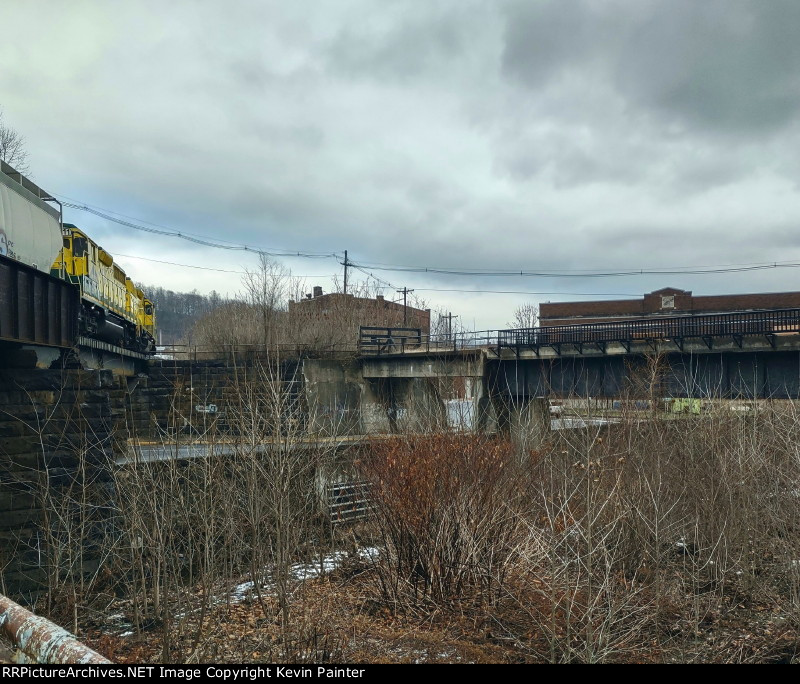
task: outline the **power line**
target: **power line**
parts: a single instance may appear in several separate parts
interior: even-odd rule
[[[116,257],[133,259],[180,267],[227,273],[244,274],[247,272],[246,271],[208,267],[173,262],[132,255],[122,254],[116,253]]]
[[[235,251],[247,251],[270,256],[314,258],[338,258],[337,253],[321,253],[281,250],[270,250],[243,244],[230,243],[226,244],[215,239],[211,239],[180,231],[166,230],[141,225],[114,216],[108,213],[83,205],[74,204],[70,202],[64,202],[63,206],[86,212],[127,227],[148,233],[180,238],[204,246]]]
[[[540,296],[585,296],[640,297],[641,293],[572,292],[556,291],[531,291],[453,288],[417,288],[412,289],[400,288],[396,290],[401,293],[405,290],[409,293],[417,291],[432,292],[444,292],[478,294],[506,294]],[[116,257],[140,260],[179,267],[208,271],[240,274],[244,275],[248,271],[229,269],[225,269],[174,262],[135,255],[117,253]],[[306,274],[300,275],[290,274],[290,278],[334,278],[337,274]],[[350,266],[388,287],[393,287],[390,283],[378,278],[350,262]],[[402,300],[392,300],[398,302]]]
[[[174,230],[168,226],[141,218],[132,216],[106,208],[84,202],[78,199],[57,193],[53,193],[54,196],[70,201],[61,203],[74,208],[88,208],[134,221],[140,224],[146,224],[168,230]],[[191,233],[187,231],[182,231],[184,234],[211,240],[216,239],[220,242],[234,244],[235,242],[225,240],[221,238],[212,238],[201,234]]]
[[[381,283],[394,289],[400,289],[390,283],[377,277],[366,269],[394,272],[424,273],[480,277],[520,277],[585,278],[615,277],[645,275],[694,275],[756,271],[783,268],[799,268],[800,263],[791,261],[779,262],[757,262],[746,264],[732,264],[716,266],[637,269],[614,271],[566,270],[549,270],[535,271],[515,270],[453,269],[431,267],[395,266],[377,263],[355,263],[351,261],[349,265]],[[437,291],[437,288],[416,288],[421,291]],[[540,293],[544,294],[563,294],[561,293]]]
[[[224,269],[197,265],[180,263],[156,259],[134,255],[122,254],[116,253],[117,257],[139,260],[180,267],[209,271],[240,274],[244,275],[249,272],[245,270]],[[287,277],[298,278],[333,278],[335,274],[317,274],[297,275],[291,274]]]
[[[509,294],[532,295],[558,295],[581,296],[607,296],[630,297],[640,297],[643,293],[595,293],[573,292],[535,292],[529,291],[507,290],[473,289],[443,288],[418,288],[415,289],[421,291],[444,292],[487,294]]]
[[[394,285],[387,281],[377,277],[373,274],[367,271],[351,261],[350,262],[350,267],[355,269],[359,271],[365,275],[369,278],[371,278],[383,286],[387,287],[391,289],[399,289]]]
[[[659,268],[664,269],[671,269],[678,270],[687,268],[702,269],[729,267],[770,266],[777,264],[787,264],[796,263],[793,261],[764,261],[760,262],[742,262],[707,264],[696,264],[692,266],[664,266]],[[553,272],[581,274],[588,272],[626,270],[639,271],[636,269],[618,269],[618,267],[605,266],[585,269],[572,269],[568,268],[558,269],[542,269],[546,272]],[[365,267],[372,268],[377,268],[377,266],[411,268],[418,268],[414,266],[402,265],[375,261],[377,262],[371,262]],[[481,272],[490,272],[494,269],[471,268],[470,271]],[[521,269],[507,269],[507,271],[513,274],[518,274]],[[426,267],[432,269],[437,267]]]
[[[379,266],[372,264],[362,264],[366,268],[384,271],[412,273],[423,273],[478,277],[530,277],[553,278],[600,278],[651,275],[692,275],[734,273],[767,270],[783,268],[800,268],[800,263],[794,262],[774,262],[767,264],[737,267],[715,268],[700,268],[686,267],[682,269],[640,269],[624,271],[606,272],[580,272],[505,270],[490,271],[486,270],[468,270],[437,268],[435,267]]]

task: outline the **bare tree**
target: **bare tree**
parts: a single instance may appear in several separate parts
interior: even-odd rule
[[[461,317],[453,312],[441,307],[437,307],[432,311],[431,318],[431,328],[430,333],[432,342],[435,340],[443,343],[451,341],[453,337],[465,332],[466,328]]]
[[[28,174],[30,170],[28,162],[28,154],[25,148],[25,138],[14,129],[4,124],[2,110],[0,110],[0,159],[12,166],[18,171],[24,174]]]
[[[218,351],[228,347],[260,348],[265,349],[274,347],[285,340],[286,315],[287,301],[293,293],[291,271],[282,264],[271,259],[266,254],[261,254],[256,269],[246,271],[242,279],[243,290],[236,299],[225,302],[206,312],[195,321],[189,336],[192,343],[204,348],[206,352]]]
[[[277,323],[279,313],[285,310],[287,296],[289,291],[290,271],[283,265],[262,253],[259,257],[259,264],[257,270],[247,270],[243,278],[245,301],[254,309],[257,314],[261,330],[261,343],[268,346],[273,345],[278,342]]]
[[[538,320],[539,309],[537,305],[532,303],[525,303],[515,309],[512,320],[507,323],[508,328],[531,328],[535,327]]]

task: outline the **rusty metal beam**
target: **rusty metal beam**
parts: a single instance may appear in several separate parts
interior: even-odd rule
[[[18,652],[14,658],[19,662],[46,664],[106,664],[111,662],[79,641],[70,633],[45,618],[35,615],[6,597],[0,594],[0,633],[9,638]]]

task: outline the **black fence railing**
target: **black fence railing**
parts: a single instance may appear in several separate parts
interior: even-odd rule
[[[710,347],[714,338],[726,337],[740,340],[744,336],[761,335],[774,340],[775,336],[800,333],[800,309],[780,309],[704,315],[689,315],[657,318],[643,320],[552,326],[498,331],[498,347],[525,348],[563,345],[600,344],[610,342],[628,343],[643,340],[674,340],[679,342],[685,339],[696,338],[706,339]]]
[[[425,334],[419,329],[365,327],[361,326],[359,338],[359,352],[366,356],[428,352],[449,352],[489,347],[496,348],[498,340],[498,331],[494,330]]]
[[[359,333],[359,350],[363,353],[393,353],[421,345],[423,336],[421,328],[393,327],[360,326]]]

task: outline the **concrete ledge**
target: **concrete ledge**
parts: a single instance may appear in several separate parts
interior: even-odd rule
[[[362,377],[371,379],[392,378],[483,377],[485,372],[486,351],[482,349],[465,351],[433,352],[423,354],[390,355],[360,358]]]
[[[506,347],[501,350],[500,358],[504,360],[523,359],[553,359],[569,357],[583,358],[634,355],[652,355],[682,353],[695,354],[734,353],[763,351],[767,352],[782,351],[800,351],[800,335],[795,334],[787,335],[779,334],[770,339],[763,335],[747,335],[741,338],[741,347],[731,336],[711,338],[711,347],[702,338],[689,338],[682,340],[635,340],[627,347],[618,342],[609,342],[600,347],[594,343],[585,343],[579,345],[564,343],[557,349],[550,346],[543,346],[536,349],[532,347],[522,347],[518,350]]]

